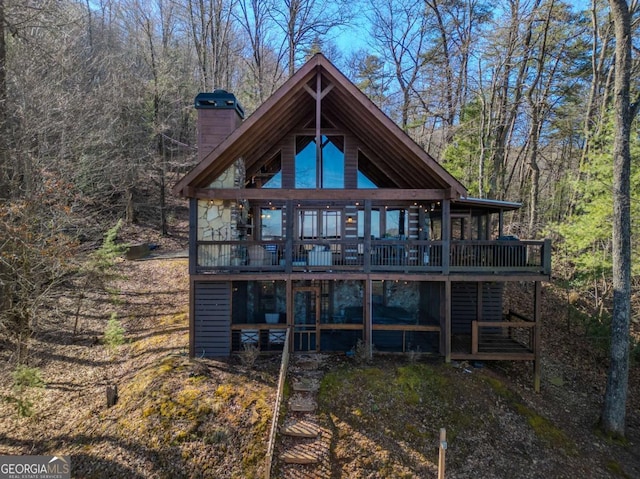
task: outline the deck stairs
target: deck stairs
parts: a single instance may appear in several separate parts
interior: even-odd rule
[[[318,354],[293,355],[290,363],[288,375],[292,392],[286,406],[278,436],[279,474],[272,476],[284,479],[331,479],[330,447],[332,436],[331,430],[323,426],[317,410],[317,403],[319,386],[323,376],[323,356]]]

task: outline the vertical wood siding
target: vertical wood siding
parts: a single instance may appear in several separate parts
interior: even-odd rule
[[[471,324],[472,320],[499,321],[502,319],[503,289],[503,283],[493,282],[478,283],[474,282],[451,282],[452,334],[471,334]],[[482,317],[478,318],[478,285],[482,283]]]
[[[231,282],[196,282],[194,292],[195,307],[194,312],[194,356],[199,357],[218,357],[229,356],[231,345]]]

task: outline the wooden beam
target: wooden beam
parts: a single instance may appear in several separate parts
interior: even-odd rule
[[[481,360],[492,361],[496,360],[500,361],[503,360],[516,361],[520,360],[525,361],[530,361],[534,360],[534,354],[525,352],[521,353],[484,353],[480,352],[476,354],[464,353],[451,353],[451,359],[458,360]]]
[[[294,317],[295,313],[293,301],[294,301],[293,287],[293,283],[290,279],[285,282],[286,293],[285,291],[286,299],[286,318],[287,326],[290,328],[291,334],[289,334],[289,350],[294,352],[294,342],[295,334],[293,334],[294,324]]]
[[[445,326],[444,330],[445,352],[445,362],[451,362],[451,323],[452,325],[451,316],[451,282],[446,280],[445,285]]]
[[[305,83],[303,86],[304,90],[315,100],[317,99],[316,92],[309,87],[308,84]]]
[[[478,328],[482,327],[497,328],[535,328],[535,322],[521,321],[518,322],[514,321],[483,321],[478,323]]]
[[[321,201],[342,200],[363,201],[367,199],[383,201],[426,201],[443,200],[449,195],[449,190],[433,189],[394,189],[390,188],[368,189],[288,189],[258,188],[232,188],[226,189],[204,188],[190,190],[191,196],[201,199],[223,199],[272,200],[285,200],[289,199],[301,201],[308,200],[317,200]]]
[[[482,321],[483,320],[483,316],[482,312],[483,308],[483,282],[478,282],[477,285],[477,302],[476,317],[478,321]]]
[[[198,202],[196,198],[189,198],[189,230],[188,234],[189,248],[188,246],[189,254],[189,274],[193,276],[197,273],[197,239],[198,217]]]
[[[407,325],[381,324],[372,324],[372,331],[406,331],[433,332],[440,332],[441,330],[440,326],[436,325]]]
[[[364,341],[368,348],[368,357],[371,358],[373,353],[372,334],[372,282],[369,277],[364,283],[364,306],[363,310],[364,314]]]
[[[478,338],[479,334],[478,327],[478,322],[479,321],[476,320],[472,321],[471,336],[471,351],[474,355],[478,353]]]
[[[537,280],[534,284],[534,338],[533,342],[534,362],[534,390],[536,393],[540,393],[541,379],[541,319],[540,315],[541,309],[541,282]]]
[[[321,131],[323,135],[328,136],[345,136],[346,133],[345,130],[334,128],[322,128]],[[299,128],[292,131],[293,134],[299,136],[315,136],[315,128]]]
[[[446,199],[442,201],[442,210],[441,233],[443,243],[442,244],[442,270],[444,274],[449,274],[451,243],[451,229],[450,206],[450,200]]]
[[[318,72],[316,76],[316,97],[315,108],[315,131],[316,153],[316,188],[322,188],[323,184],[323,165],[321,133],[322,99],[321,94],[321,74]]]
[[[334,84],[330,84],[324,89],[323,89],[320,95],[320,99],[322,99],[333,89],[335,85]]]

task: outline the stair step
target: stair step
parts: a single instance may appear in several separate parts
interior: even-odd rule
[[[320,462],[317,453],[311,448],[300,445],[291,448],[280,456],[281,460],[286,463],[293,464],[314,464]]]
[[[295,397],[290,400],[289,405],[289,410],[295,412],[314,412],[317,408],[317,404],[314,400],[308,399]]]
[[[284,428],[282,434],[289,436],[303,438],[315,438],[319,435],[320,431],[319,426],[313,422],[307,421],[298,421],[292,423]]]
[[[297,392],[317,392],[319,389],[319,383],[317,380],[309,378],[304,378],[293,381],[293,390]]]
[[[317,370],[319,366],[319,361],[315,360],[316,359],[312,359],[310,360],[301,360],[297,362],[297,366],[302,369],[305,370]]]

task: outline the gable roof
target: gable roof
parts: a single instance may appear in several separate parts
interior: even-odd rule
[[[173,189],[174,194],[190,196],[190,188],[204,188],[231,166],[236,159],[242,157],[248,162],[255,161],[272,151],[284,135],[297,128],[301,128],[311,119],[315,118],[315,99],[309,94],[309,90],[315,91],[315,76],[321,74],[323,93],[321,110],[324,116],[338,128],[353,133],[365,146],[361,151],[380,173],[389,177],[399,188],[416,189],[449,189],[452,197],[466,196],[466,188],[418,145],[328,60],[321,54],[316,54],[291,77],[247,119],[176,184]]]

